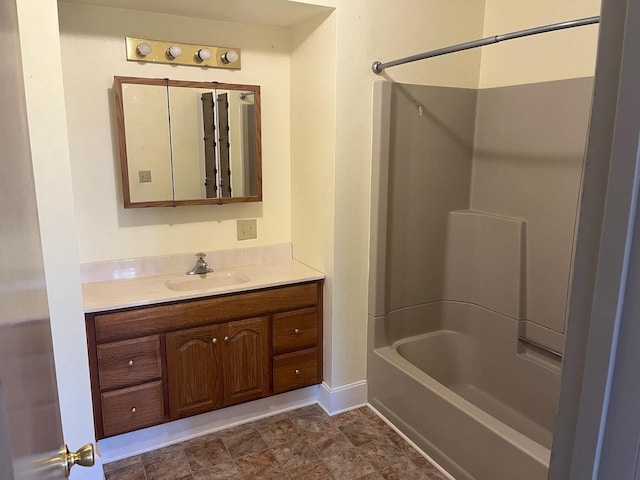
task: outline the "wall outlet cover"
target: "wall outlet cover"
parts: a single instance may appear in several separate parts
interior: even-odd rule
[[[139,171],[139,183],[149,183],[152,181],[151,176],[151,170],[146,170],[144,171]]]
[[[237,240],[257,239],[257,219],[243,219],[241,220],[237,220]]]

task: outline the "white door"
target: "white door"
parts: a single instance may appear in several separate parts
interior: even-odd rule
[[[0,480],[36,479],[65,479],[68,456],[62,450],[63,442],[45,281],[26,115],[15,0],[1,0],[0,5],[0,43],[3,47],[3,58],[0,64],[0,342]]]

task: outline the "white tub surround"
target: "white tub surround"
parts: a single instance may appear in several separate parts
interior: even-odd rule
[[[374,87],[374,136],[372,177],[367,388],[369,402],[458,480],[489,480],[497,478],[540,480],[547,478],[558,395],[573,236],[593,79],[584,78],[479,90],[381,82]]]

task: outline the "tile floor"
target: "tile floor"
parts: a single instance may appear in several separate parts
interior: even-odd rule
[[[221,479],[238,480],[242,479],[261,480],[271,479],[310,480],[446,480],[445,476],[441,473],[368,408],[364,407],[329,418],[316,404],[200,437],[154,451],[105,465],[106,480],[206,480]]]

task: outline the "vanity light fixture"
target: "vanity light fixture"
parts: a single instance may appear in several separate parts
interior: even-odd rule
[[[241,69],[241,50],[237,48],[171,42],[127,37],[126,41],[127,53],[127,60],[138,62],[161,63],[177,65],[194,66],[206,68]]]
[[[144,57],[148,56],[152,52],[152,48],[148,43],[144,42],[139,44],[138,44],[136,48],[136,51],[139,56]]]
[[[177,58],[181,56],[182,54],[182,49],[179,45],[175,44],[169,47],[166,51],[167,56],[172,60]]]
[[[211,57],[211,52],[210,50],[206,48],[201,48],[203,49],[199,49],[196,53],[196,57],[200,62],[209,60]]]
[[[228,51],[221,55],[221,59],[225,64],[229,64],[237,62],[239,58],[237,52],[233,51]]]

